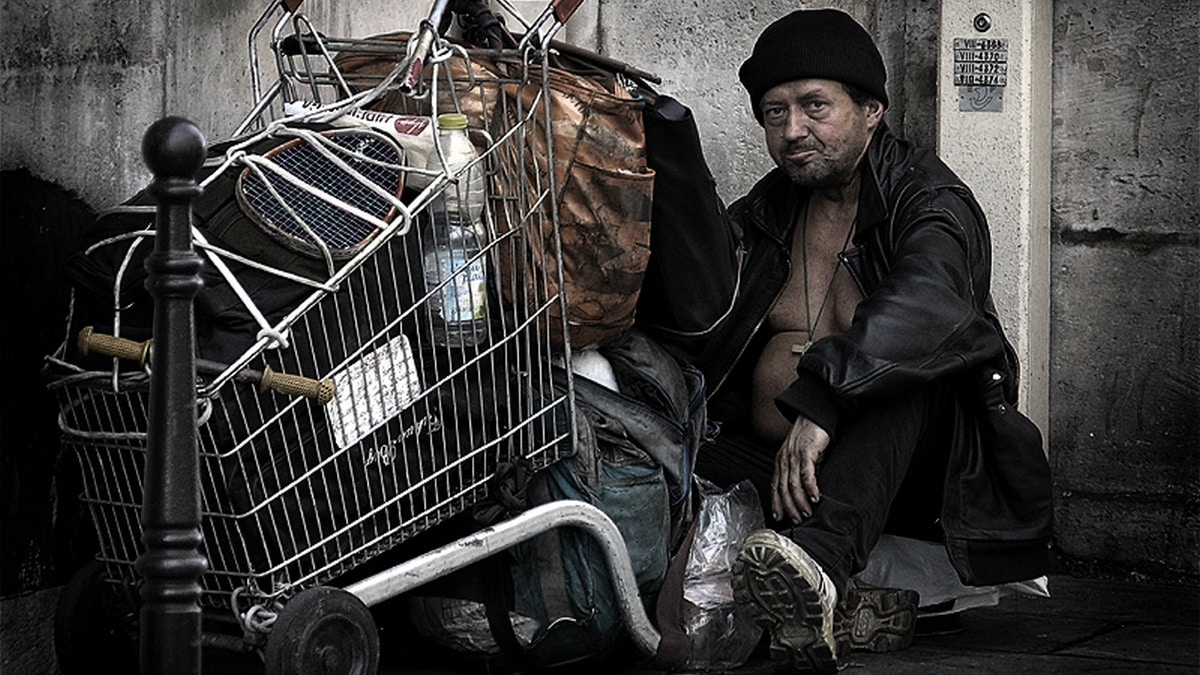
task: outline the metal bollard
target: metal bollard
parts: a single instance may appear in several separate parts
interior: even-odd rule
[[[178,117],[166,117],[151,125],[143,137],[142,158],[155,177],[148,190],[158,203],[154,252],[147,257],[147,288],[155,300],[150,402],[142,518],[145,550],[135,564],[142,578],[140,621],[140,667],[142,675],[201,674],[202,623],[200,578],[208,566],[201,549],[198,443],[196,421],[194,300],[203,283],[199,275],[202,262],[191,244],[191,204],[200,191],[195,179],[206,155],[206,140],[195,124]]]

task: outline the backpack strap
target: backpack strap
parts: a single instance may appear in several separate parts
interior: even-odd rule
[[[526,648],[521,644],[516,636],[509,613],[509,607],[513,593],[513,584],[509,567],[503,555],[489,557],[481,562],[484,590],[483,598],[489,630],[504,656],[510,660],[518,669],[528,669],[534,666]]]
[[[684,537],[670,562],[661,588],[656,599],[655,612],[656,623],[660,633],[660,640],[655,659],[657,663],[669,667],[677,666],[688,662],[691,655],[690,639],[683,626],[683,595],[684,579],[691,548],[698,528],[699,518],[695,518],[691,523]]]
[[[520,642],[515,633],[509,611],[515,604],[516,589],[512,575],[514,568],[505,554],[489,556],[481,562],[485,588],[483,598],[489,630],[504,656],[519,671],[537,670],[543,665],[536,661],[530,648]],[[536,559],[537,574],[524,580],[525,583],[537,583],[538,593],[547,616],[570,616],[573,611],[563,571],[562,533],[556,529],[537,536],[529,542]],[[536,480],[523,480],[522,499],[528,498],[534,504],[546,503],[552,500],[546,481],[546,476],[542,475]]]

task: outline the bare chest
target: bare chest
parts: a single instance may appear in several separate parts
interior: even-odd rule
[[[807,340],[815,341],[827,335],[844,332],[850,325],[855,310],[862,297],[852,277],[839,257],[849,244],[848,225],[844,227],[808,227],[796,232],[791,245],[791,264],[789,276],[778,298],[767,317],[768,325],[774,332],[801,332]]]

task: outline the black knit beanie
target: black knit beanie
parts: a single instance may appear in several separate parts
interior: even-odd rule
[[[797,10],[779,19],[767,27],[758,38],[751,56],[742,64],[738,76],[749,94],[755,118],[762,124],[761,100],[767,91],[778,84],[800,79],[828,79],[851,84],[879,99],[886,108],[888,103],[885,86],[886,72],[880,52],[865,29],[846,13],[831,9]]]

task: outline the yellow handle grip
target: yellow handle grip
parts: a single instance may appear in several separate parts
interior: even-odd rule
[[[319,405],[324,405],[334,398],[335,390],[334,382],[330,379],[318,380],[301,376],[275,372],[268,367],[263,370],[261,382],[261,390],[266,391],[270,390],[285,394],[302,396],[314,399]]]
[[[83,356],[87,356],[92,353],[135,361],[140,365],[144,365],[150,356],[151,340],[141,342],[100,333],[95,333],[93,327],[89,326],[82,329],[78,338],[78,348]]]
[[[141,342],[95,332],[92,326],[81,329],[78,339],[78,346],[83,357],[93,353],[134,361],[144,366],[149,358],[152,340],[148,340]],[[321,405],[328,403],[335,395],[335,385],[331,379],[318,380],[301,376],[275,372],[268,367],[262,373],[259,382],[262,391],[273,391],[284,394],[302,396],[314,399]],[[209,370],[222,370],[224,366],[203,362]],[[245,371],[245,375],[257,375],[252,371]]]

